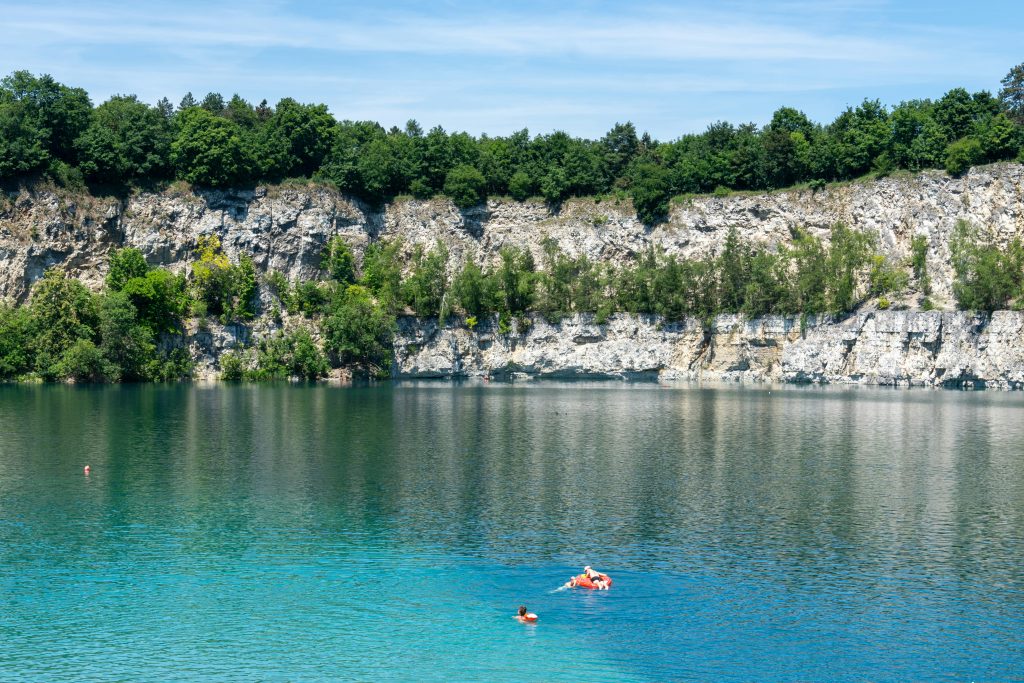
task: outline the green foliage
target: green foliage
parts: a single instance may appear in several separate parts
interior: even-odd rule
[[[23,307],[17,308],[0,303],[0,381],[16,379],[29,372],[32,366],[33,357],[31,348],[33,329],[32,321],[28,309]]]
[[[917,282],[919,290],[926,296],[930,294],[930,280],[927,269],[928,238],[924,235],[916,235],[912,238],[911,245],[911,258],[910,262],[914,278]]]
[[[509,195],[520,200],[539,194],[554,206],[570,197],[629,192],[641,220],[650,225],[666,217],[669,197],[678,194],[774,189],[800,183],[851,179],[869,172],[884,175],[896,170],[947,167],[958,173],[973,164],[1011,158],[1024,152],[1024,70],[1018,65],[1008,73],[998,97],[957,87],[936,100],[910,100],[888,109],[872,98],[842,112],[830,123],[820,125],[792,107],[779,107],[766,127],[714,122],[705,131],[662,144],[638,133],[633,123],[618,123],[599,140],[578,139],[560,131],[531,137],[526,129],[503,137],[473,136],[436,127],[425,133],[416,121],[388,130],[372,121],[336,121],[325,105],[301,103],[287,97],[271,107],[264,101],[255,107],[237,95],[229,99],[211,92],[200,101],[188,93],[176,111],[166,99],[152,108],[130,95],[117,95],[93,109],[85,92],[20,70],[0,83],[0,180],[43,174],[64,185],[140,186],[171,177],[204,186],[221,187],[252,182],[278,182],[288,177],[317,178],[376,207],[402,194],[426,199],[444,191],[462,209],[477,205],[489,195]]]
[[[33,347],[35,354],[35,370],[45,377],[53,377],[55,366],[69,349],[80,340],[95,341],[99,317],[94,297],[83,284],[56,270],[49,270],[42,279],[34,285],[29,305],[33,331]]]
[[[199,236],[197,244],[197,252],[198,260],[193,264],[192,273],[195,298],[204,304],[208,313],[220,316],[223,321],[235,319],[249,320],[256,315],[258,283],[253,262],[248,256],[242,256],[237,265],[233,265],[222,251],[219,236]]]
[[[335,235],[329,239],[323,251],[321,267],[325,270],[334,281],[346,286],[355,282],[355,259],[350,246],[341,236]]]
[[[522,314],[532,306],[534,300],[536,285],[535,263],[531,253],[526,250],[505,246],[500,252],[500,263],[495,276],[496,283],[495,294],[497,308],[500,312],[512,314]]]
[[[93,110],[89,126],[75,142],[81,170],[88,179],[103,183],[120,185],[144,179],[162,179],[169,171],[169,160],[171,140],[171,124],[158,110],[138,101],[135,96],[115,96]]]
[[[655,164],[645,163],[637,166],[632,172],[631,191],[634,207],[640,220],[646,224],[653,224],[667,216],[672,189],[668,170]]]
[[[134,277],[125,282],[120,291],[127,295],[137,310],[140,323],[144,325],[154,334],[175,332],[180,326],[181,320],[188,307],[189,301],[185,277],[181,275],[176,275],[164,269],[150,269],[143,277]],[[118,291],[112,287],[111,291]]]
[[[298,283],[292,289],[287,305],[290,313],[295,314],[301,313],[307,317],[313,317],[322,315],[327,312],[333,296],[333,287],[328,283],[320,283],[307,281]]]
[[[1002,87],[999,94],[1000,101],[1005,111],[1020,124],[1024,124],[1024,62],[1012,68],[1001,81]]]
[[[981,142],[975,137],[966,137],[953,142],[947,147],[944,161],[947,172],[955,176],[963,174],[972,166],[984,160],[984,152]]]
[[[959,306],[964,309],[990,311],[1005,308],[1011,299],[1019,297],[1024,279],[1024,245],[1016,238],[1004,251],[984,240],[977,229],[965,221],[957,221],[950,244],[950,249],[955,276],[953,292]]]
[[[518,170],[510,178],[508,184],[508,194],[518,201],[522,201],[533,195],[537,190],[536,184],[529,174],[522,170]]]
[[[375,301],[369,288],[353,284],[339,294],[323,324],[326,350],[337,357],[340,362],[355,364],[378,376],[387,376],[391,364],[391,350],[396,329],[395,317],[387,307]]]
[[[401,246],[399,242],[382,240],[371,244],[365,249],[362,270],[361,284],[370,290],[371,294],[387,309],[391,311],[396,310],[402,300],[401,287],[402,266],[399,257]]]
[[[90,339],[78,339],[63,353],[59,361],[53,368],[54,377],[71,380],[78,383],[97,383],[112,379],[116,371],[104,357],[103,353]]]
[[[243,138],[243,130],[234,122],[214,115],[204,109],[195,107],[184,110],[177,117],[178,133],[170,148],[170,159],[177,173],[177,177],[190,183],[215,187],[224,187],[241,182],[250,175],[254,165],[251,154],[251,148]]]
[[[605,300],[606,281],[604,271],[584,255],[573,259],[559,250],[555,241],[549,238],[542,243],[545,254],[544,270],[537,274],[538,294],[535,304],[537,309],[552,321],[557,321],[563,316],[573,312],[590,312],[600,309]]]
[[[871,295],[880,297],[890,294],[900,294],[906,289],[909,283],[909,274],[901,267],[892,263],[891,260],[882,255],[874,255],[871,260],[871,268],[869,274],[869,291]]]
[[[442,242],[438,241],[434,248],[429,252],[425,253],[420,245],[414,251],[412,272],[401,286],[403,299],[419,316],[439,316],[445,303],[446,285],[446,265],[448,257],[448,249]]]
[[[461,164],[448,172],[444,185],[444,193],[459,207],[465,209],[481,203],[485,197],[486,180],[481,172],[469,164]]]
[[[303,328],[290,333],[279,333],[261,341],[257,350],[254,370],[243,370],[244,378],[257,380],[278,379],[293,377],[309,380],[314,380],[326,375],[330,367],[325,356],[313,340],[309,332]],[[244,364],[236,355],[228,358],[226,367],[222,356],[222,379],[239,379],[236,375]]]
[[[244,355],[238,352],[230,351],[222,354],[219,359],[221,372],[219,377],[223,381],[239,381],[244,378],[246,371]]]
[[[134,248],[125,248],[112,251],[108,263],[108,273],[105,280],[107,287],[114,291],[121,291],[129,280],[146,276],[150,268],[141,252]]]
[[[147,379],[152,364],[155,360],[155,345],[153,341],[153,333],[149,327],[139,322],[136,309],[126,292],[112,292],[99,299],[99,331],[100,341],[99,350],[104,363],[103,378],[112,381],[136,381]]]
[[[451,289],[456,305],[472,317],[480,315],[494,307],[497,287],[497,281],[493,276],[484,272],[474,261],[466,261],[453,279]]]

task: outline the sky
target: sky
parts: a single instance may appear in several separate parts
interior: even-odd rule
[[[794,0],[787,2],[617,2],[566,0],[557,3],[436,0],[429,2],[291,2],[268,0],[113,3],[58,0],[35,3],[0,0],[0,74],[26,69],[87,90],[96,104],[115,94],[135,94],[151,104],[166,95],[175,104],[190,90],[198,99],[210,91],[273,103],[283,97],[326,104],[338,119],[375,120],[388,127],[416,118],[422,126],[498,135],[527,127],[533,134],[562,130],[578,136],[599,137],[616,123],[629,120],[661,141],[701,131],[714,121],[766,123],[778,106],[796,106],[817,121],[829,121],[845,108],[872,97],[891,105],[905,99],[938,97],[952,87],[998,91],[1000,78],[1024,59],[1024,2],[1001,0],[983,3],[912,0]]]

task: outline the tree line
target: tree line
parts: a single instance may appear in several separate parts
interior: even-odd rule
[[[273,106],[211,92],[199,101],[189,93],[175,106],[166,97],[152,106],[131,95],[116,95],[94,107],[85,90],[61,84],[49,76],[17,71],[0,81],[0,183],[41,176],[69,186],[114,191],[152,187],[175,180],[216,188],[296,178],[318,179],[375,206],[406,193],[423,199],[444,193],[463,209],[478,204],[489,196],[538,197],[555,204],[569,197],[614,194],[631,197],[639,217],[650,224],[666,216],[670,197],[678,194],[777,189],[801,183],[819,184],[906,169],[943,168],[957,175],[975,164],[1024,157],[1024,63],[1009,71],[998,94],[954,88],[936,100],[909,100],[890,108],[873,99],[846,109],[829,124],[814,123],[793,107],[778,108],[767,125],[716,123],[700,134],[687,134],[669,142],[658,142],[629,123],[617,124],[599,140],[580,139],[561,131],[533,136],[525,129],[507,136],[474,136],[437,127],[425,132],[416,121],[388,129],[372,121],[336,120],[324,104],[303,104],[286,97]]]

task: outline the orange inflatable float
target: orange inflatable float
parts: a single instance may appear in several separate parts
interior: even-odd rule
[[[594,590],[600,588],[587,574],[582,574],[572,578],[569,584],[573,587],[580,587]],[[605,574],[598,574],[599,578],[609,587],[612,585],[612,578]]]

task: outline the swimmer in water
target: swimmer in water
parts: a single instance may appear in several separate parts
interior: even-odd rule
[[[522,623],[531,623],[536,622],[538,618],[536,614],[528,612],[526,607],[521,605],[518,609],[518,612],[515,618]]]

